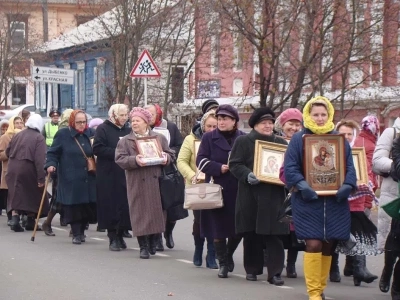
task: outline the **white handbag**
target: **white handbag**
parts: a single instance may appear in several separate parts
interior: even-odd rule
[[[223,201],[222,188],[219,184],[214,184],[213,177],[211,177],[210,183],[197,183],[198,176],[206,165],[211,161],[204,159],[199,163],[198,171],[191,185],[185,187],[185,194],[184,209],[193,210],[200,210],[213,209],[220,208],[224,206]]]

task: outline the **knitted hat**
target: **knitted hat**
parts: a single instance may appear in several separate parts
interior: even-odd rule
[[[237,109],[231,105],[228,104],[224,104],[219,106],[218,107],[215,114],[217,115],[215,116],[224,115],[230,117],[238,122],[239,120],[239,115]]]
[[[206,100],[202,105],[202,110],[203,114],[204,114],[210,110],[212,109],[216,109],[219,105],[219,103],[214,99],[208,99],[210,100]]]
[[[289,108],[282,112],[280,116],[280,123],[282,126],[287,122],[290,120],[295,120],[301,122],[303,121],[302,113],[298,109],[294,108]]]
[[[103,123],[103,120],[99,118],[96,118],[92,119],[89,123],[89,127],[92,128],[96,127]]]
[[[264,120],[271,120],[274,124],[275,120],[275,114],[270,107],[261,107],[256,109],[255,109],[250,118],[248,122],[249,126],[253,129],[255,125]]]
[[[150,112],[143,108],[139,107],[134,107],[129,114],[130,119],[132,119],[134,116],[142,118],[147,124],[150,124],[152,119],[152,116]]]

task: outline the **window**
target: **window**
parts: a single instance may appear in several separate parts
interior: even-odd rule
[[[233,94],[234,96],[238,96],[243,94],[243,80],[241,78],[237,78],[233,80]]]
[[[85,67],[85,62],[83,61],[78,61],[77,63],[76,61],[77,67],[77,69],[75,73],[75,83],[76,81],[75,88],[75,108],[84,109],[85,109],[85,94],[86,88]]]
[[[12,105],[21,105],[26,104],[26,84],[17,83],[13,83],[12,86]]]
[[[101,57],[97,59],[97,65],[94,69],[94,82],[93,91],[94,89],[93,96],[93,104],[98,106],[102,108],[107,106],[106,105],[106,101],[105,97],[106,97],[105,68],[106,59]]]
[[[242,34],[240,33],[236,33],[233,35],[234,41],[234,67],[235,71],[241,71],[243,67],[244,46],[244,39]]]
[[[35,82],[35,107],[41,110],[46,110],[46,103],[47,99],[46,90],[46,84],[43,82]]]
[[[17,51],[25,49],[26,45],[26,23],[21,21],[11,21],[9,25],[11,39],[10,42],[10,46],[11,50]]]
[[[363,0],[354,0],[347,4],[350,20],[350,25],[354,28],[350,28],[350,32],[354,32],[354,36],[349,36],[350,40],[353,44],[353,56],[360,56],[365,46],[364,42],[365,22],[365,17],[366,5]]]
[[[173,69],[172,74],[171,84],[172,102],[175,103],[183,103],[184,101],[184,77],[185,69],[182,67],[177,67]]]

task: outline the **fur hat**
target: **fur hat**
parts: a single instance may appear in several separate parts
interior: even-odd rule
[[[255,109],[248,122],[249,126],[254,129],[255,125],[264,120],[271,120],[274,124],[275,120],[275,114],[270,107],[262,107]]]

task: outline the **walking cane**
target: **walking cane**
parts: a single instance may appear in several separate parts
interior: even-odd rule
[[[46,178],[43,194],[40,205],[38,213],[35,224],[34,230],[32,235],[31,240],[33,243],[35,240],[35,236],[37,229],[38,224],[42,209],[44,201],[47,191],[48,184],[50,177],[51,173],[48,173],[47,177]]]

